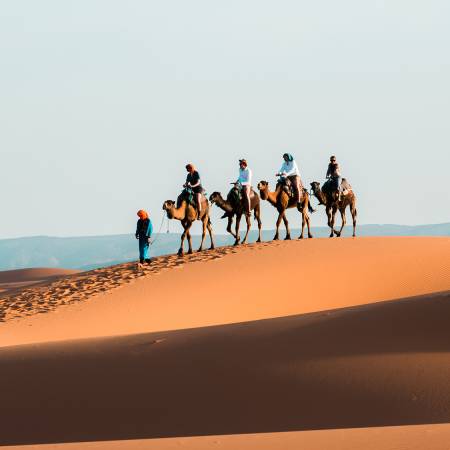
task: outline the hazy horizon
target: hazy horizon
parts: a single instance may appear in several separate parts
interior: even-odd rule
[[[0,238],[0,240],[18,240],[30,238],[59,238],[63,239],[78,238],[104,238],[129,235],[134,236],[134,229],[121,233],[102,234],[58,235],[47,235],[49,234],[20,236],[4,238]],[[410,225],[404,224],[382,223],[362,223],[357,225],[364,228],[369,227],[376,227],[385,228],[393,227],[404,228],[439,227],[449,225],[448,233],[450,234],[450,222],[429,223],[431,224],[414,224]],[[169,233],[179,235],[182,233],[183,229],[174,226],[177,222],[171,221]],[[167,233],[166,220],[160,232],[158,223],[154,230],[154,235],[159,233],[163,235]],[[328,228],[326,224],[320,223],[311,227],[314,229],[322,229],[327,231],[327,235],[322,237],[328,237]],[[351,237],[351,225],[347,220],[347,224],[344,230],[344,237]],[[291,227],[291,231],[295,232],[300,231],[301,227],[296,223]],[[217,234],[231,238],[229,232],[220,230]],[[271,226],[269,224],[263,231],[275,231],[275,225]],[[201,236],[201,230],[197,230],[191,234],[194,236]],[[281,225],[280,230],[281,235],[284,236],[286,230]],[[252,232],[257,232],[257,227],[252,224]],[[442,236],[445,234],[439,234],[435,236]],[[220,218],[217,222],[219,223]],[[370,234],[369,236],[374,236]],[[245,231],[245,223],[244,228]]]
[[[1,91],[0,119],[3,127],[0,136],[2,208],[0,239],[28,236],[94,236],[133,233],[138,208],[148,209],[158,230],[164,199],[175,199],[185,178],[184,164],[191,162],[197,165],[208,193],[218,190],[225,194],[237,174],[237,158],[246,157],[254,173],[254,187],[263,178],[273,185],[284,151],[295,154],[304,182],[323,181],[329,156],[336,153],[344,174],[357,192],[359,223],[416,225],[450,222],[450,190],[447,182],[450,159],[448,120],[450,113],[450,22],[450,4],[444,1],[410,2],[403,0],[360,2],[353,0],[331,2],[231,0],[226,3],[202,0],[163,2],[87,0],[72,2],[18,0],[2,3],[0,19]],[[263,201],[263,228],[275,228],[275,210]],[[225,233],[221,212],[213,205],[213,224],[216,233]],[[323,209],[312,215],[312,226],[326,226]],[[291,228],[299,227],[299,216],[289,212]],[[181,225],[172,223],[171,229],[178,232]]]

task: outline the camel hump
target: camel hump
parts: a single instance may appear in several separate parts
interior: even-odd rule
[[[351,191],[352,189],[352,187],[346,178],[343,178],[341,184],[342,189],[345,190]]]
[[[201,195],[201,200],[203,209],[206,207],[204,206],[209,206],[209,203],[207,198],[203,192]],[[194,201],[194,205],[195,207],[195,203]]]

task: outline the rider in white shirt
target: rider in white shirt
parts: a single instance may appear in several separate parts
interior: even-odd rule
[[[301,184],[300,173],[296,162],[291,154],[285,153],[283,156],[284,161],[279,171],[276,175],[286,179],[292,184],[294,192],[295,199],[297,203],[300,203],[301,197]]]
[[[252,172],[247,163],[246,159],[239,159],[239,176],[237,181],[242,187],[242,194],[246,201],[246,214],[250,216],[250,210],[251,206],[250,199],[251,188],[252,176]]]

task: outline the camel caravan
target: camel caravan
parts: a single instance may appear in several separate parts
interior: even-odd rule
[[[251,227],[251,219],[252,211],[258,226],[258,237],[257,242],[261,242],[262,223],[261,218],[261,200],[268,201],[278,212],[274,240],[278,240],[281,222],[283,222],[286,230],[286,240],[292,239],[286,213],[286,209],[295,209],[300,213],[302,224],[299,239],[303,239],[306,225],[308,238],[312,238],[309,214],[315,211],[311,205],[311,196],[316,197],[320,205],[324,205],[331,237],[340,237],[346,222],[345,212],[349,206],[353,222],[353,237],[356,237],[356,197],[351,186],[346,179],[341,177],[340,168],[335,156],[331,156],[326,176],[326,182],[322,185],[315,181],[310,184],[310,192],[303,186],[298,167],[292,155],[285,153],[283,157],[283,164],[276,174],[277,180],[274,191],[270,190],[269,182],[263,180],[258,183],[257,187],[259,194],[252,187],[252,172],[245,159],[239,160],[239,175],[225,198],[217,191],[206,198],[199,173],[191,163],[186,166],[188,174],[181,193],[176,201],[166,200],[162,206],[169,219],[179,220],[183,227],[178,255],[184,255],[184,245],[186,238],[188,245],[188,255],[193,253],[190,230],[196,219],[202,222],[202,237],[198,251],[202,251],[207,231],[210,238],[210,249],[215,249],[210,214],[210,204],[215,205],[223,211],[222,219],[227,218],[227,232],[233,236],[235,245],[246,244]],[[240,226],[243,216],[247,225],[244,237],[241,241]],[[335,229],[335,217],[338,210],[342,221],[340,229]]]

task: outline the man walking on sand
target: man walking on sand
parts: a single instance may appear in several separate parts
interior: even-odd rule
[[[148,214],[145,210],[138,210],[137,214],[139,218],[137,224],[135,236],[139,241],[139,264],[141,265],[145,262],[150,265],[149,250],[149,246],[151,241],[151,237],[153,232],[153,226]]]

